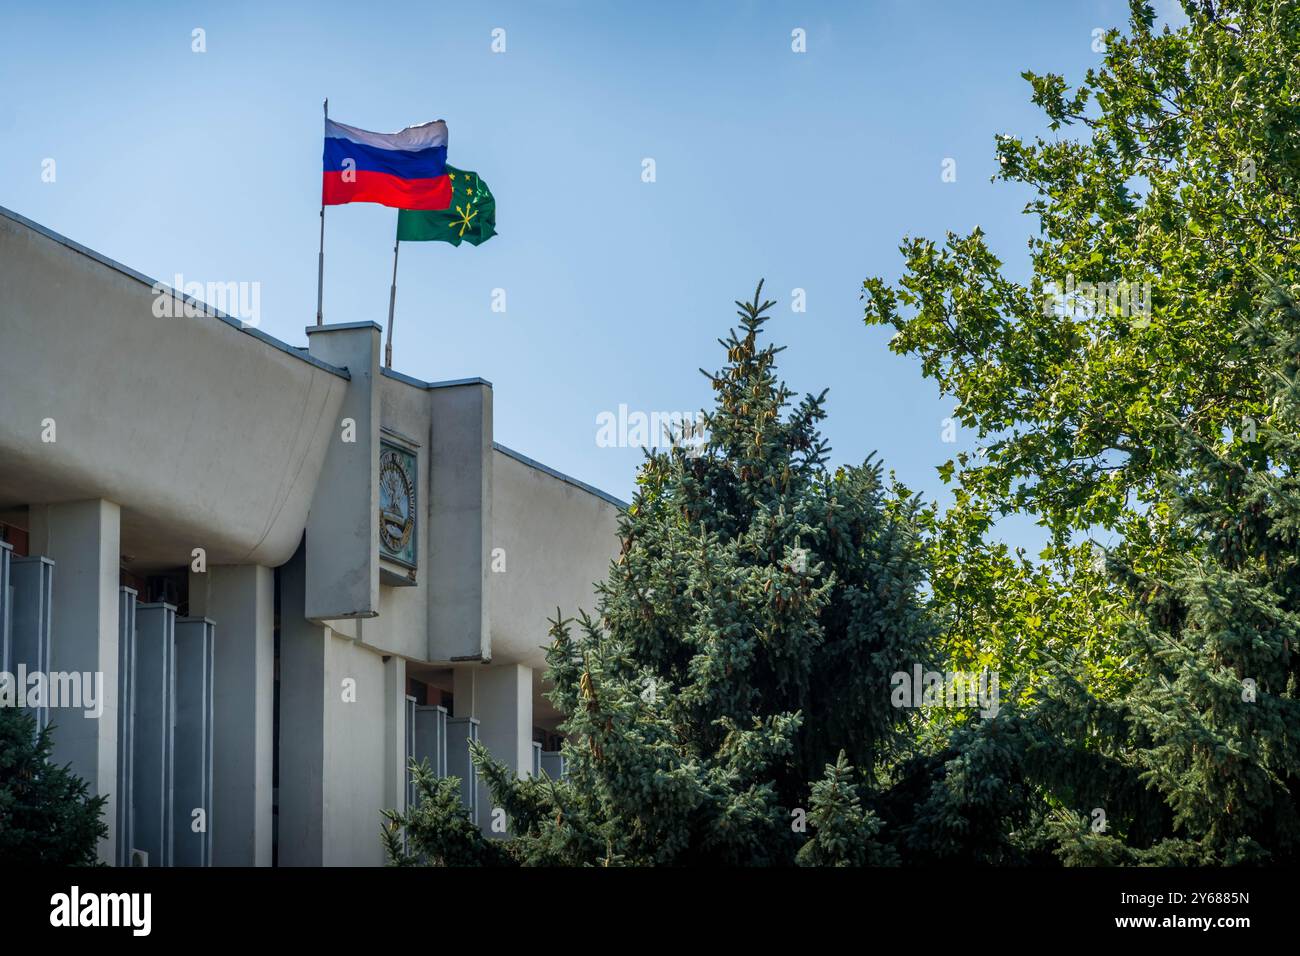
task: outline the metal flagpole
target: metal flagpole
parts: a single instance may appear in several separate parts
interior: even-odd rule
[[[318,258],[318,300],[316,321],[318,326],[323,325],[323,270],[324,256],[323,251],[325,222],[324,218],[325,210],[324,196],[322,191],[322,202],[320,212],[320,246]],[[325,119],[328,120],[328,99],[326,98],[323,105]]]
[[[387,338],[385,353],[385,367],[392,369],[392,340],[395,300],[396,278],[397,274],[398,254],[400,246],[400,240],[395,240],[392,284],[390,288],[390,299],[388,315]]]

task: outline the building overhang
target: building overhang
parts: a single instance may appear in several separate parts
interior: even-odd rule
[[[194,548],[202,548],[209,564],[254,563],[277,567],[292,555],[301,538],[316,481],[348,382],[349,374],[223,314],[162,318],[155,307],[159,294],[181,300],[179,293],[0,207],[0,506],[0,510],[97,498],[115,501],[122,509],[122,549],[140,569],[189,565]]]

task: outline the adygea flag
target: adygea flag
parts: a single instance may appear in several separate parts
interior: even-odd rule
[[[333,205],[357,202],[369,202],[400,209],[429,210],[447,210],[452,198],[452,185],[446,164],[448,136],[446,123],[440,120],[406,128],[396,133],[375,133],[332,121],[327,118],[325,122],[322,205]]]
[[[448,165],[446,170],[452,186],[452,198],[449,207],[442,211],[413,211],[405,208],[399,212],[397,234],[398,241],[443,241],[458,245],[462,242],[478,245],[495,234],[495,199],[476,172],[461,170]]]

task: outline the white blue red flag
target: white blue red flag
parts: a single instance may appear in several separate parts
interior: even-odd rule
[[[368,202],[406,210],[445,210],[450,206],[453,192],[446,166],[448,135],[446,123],[440,120],[406,128],[396,133],[375,133],[332,121],[327,118],[325,124],[322,205]]]

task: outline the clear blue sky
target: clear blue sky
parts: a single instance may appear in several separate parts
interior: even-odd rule
[[[378,132],[443,117],[450,127],[449,162],[479,172],[497,197],[499,236],[479,247],[407,243],[399,273],[395,368],[428,381],[480,375],[494,383],[496,440],[624,498],[630,497],[640,451],[596,446],[596,416],[609,409],[692,411],[712,399],[699,367],[717,368],[725,357],[716,342],[761,276],[778,304],[770,333],[784,345],[782,374],[798,393],[827,388],[833,462],[859,462],[873,449],[913,488],[942,497],[934,467],[975,439],[943,444],[940,421],[953,409],[912,360],[888,352],[889,330],[864,328],[859,288],[865,275],[898,276],[900,238],[982,226],[1013,269],[1024,270],[1031,220],[1019,213],[1025,193],[991,182],[994,133],[1043,130],[1020,71],[1057,71],[1076,81],[1100,57],[1091,50],[1093,28],[1123,25],[1127,6],[1119,0],[968,2],[531,2],[513,3],[40,3],[0,9],[0,203],[157,279],[261,282],[261,328],[297,346],[314,320],[323,97],[333,119]],[[325,321],[385,321],[396,212],[353,204],[327,212]],[[791,313],[791,289],[806,289],[807,312]],[[806,29],[807,53],[791,52],[791,30]],[[1004,527],[1014,541],[1036,541],[1030,526]],[[506,289],[506,314],[490,311],[493,288]],[[941,162],[956,159],[957,182],[941,182]],[[657,182],[641,182],[642,159],[656,161]],[[491,52],[492,30],[505,29],[506,52]],[[191,52],[194,28],[206,31],[206,53]],[[57,161],[55,183],[40,179],[46,157]]]

